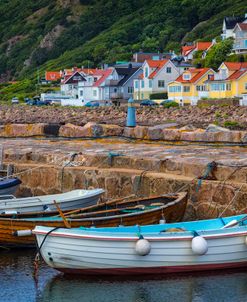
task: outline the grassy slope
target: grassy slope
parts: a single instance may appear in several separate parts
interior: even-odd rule
[[[0,39],[0,73],[7,71],[17,78],[22,79],[28,77],[32,79],[36,78],[37,66],[39,66],[41,76],[46,69],[58,69],[71,66],[87,64],[87,59],[96,64],[113,62],[117,60],[129,59],[134,51],[141,49],[147,51],[179,49],[181,41],[186,35],[186,40],[191,41],[198,39],[207,40],[220,35],[223,17],[227,15],[242,15],[245,11],[247,4],[247,0],[219,0],[209,2],[205,0],[132,0],[118,1],[114,0],[82,1],[77,6],[76,11],[80,11],[80,17],[76,16],[74,6],[63,8],[58,4],[59,1],[38,0],[38,1],[12,0],[0,5],[0,12],[8,11],[7,15],[0,13],[0,31],[2,35]],[[54,41],[54,47],[50,50],[38,48],[42,38],[58,24],[62,25],[64,30],[59,38]],[[16,43],[6,55],[9,39],[15,36],[21,36],[20,41]],[[32,58],[30,67],[24,67],[23,62],[30,57]],[[15,93],[14,86],[6,91],[8,96],[11,89]]]

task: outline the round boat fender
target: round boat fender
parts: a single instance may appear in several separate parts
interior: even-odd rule
[[[136,243],[135,248],[136,253],[141,256],[145,256],[149,254],[151,250],[151,245],[149,241],[145,239],[143,239],[145,238],[141,235]]]
[[[202,236],[196,235],[192,240],[192,242],[191,247],[194,254],[199,255],[204,255],[206,254],[208,250],[208,246],[207,242]]]

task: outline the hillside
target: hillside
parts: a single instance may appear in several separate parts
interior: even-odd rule
[[[227,15],[244,15],[247,5],[247,0],[219,0],[210,2],[206,0],[82,0],[38,0],[34,1],[18,0],[8,0],[0,2],[0,73],[2,81],[10,79],[21,79],[36,74],[38,66],[41,74],[47,69],[58,69],[78,65],[96,65],[103,62],[110,63],[119,60],[125,60],[130,58],[132,53],[141,49],[145,51],[161,51],[173,49],[178,50],[182,42],[199,39],[208,40],[220,35],[223,17]]]

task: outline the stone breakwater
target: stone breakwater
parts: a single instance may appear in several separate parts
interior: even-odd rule
[[[78,188],[92,188],[101,187],[105,189],[104,199],[122,197],[131,195],[142,196],[170,193],[181,189],[189,192],[189,201],[186,214],[186,220],[216,217],[223,212],[224,216],[247,212],[247,187],[246,183],[247,167],[247,150],[242,147],[229,147],[219,148],[210,146],[206,147],[198,145],[193,146],[165,145],[158,143],[133,143],[119,139],[83,140],[72,141],[68,140],[37,140],[32,139],[18,140],[0,139],[1,143],[4,147],[4,163],[13,165],[16,173],[21,173],[19,176],[23,182],[20,189],[19,194],[23,196],[58,193]],[[199,182],[198,177],[205,175],[207,164],[213,161],[217,162],[217,168],[209,178]],[[73,154],[75,155],[70,163]]]
[[[8,124],[0,126],[0,137],[10,138],[33,137],[44,137],[51,136],[63,138],[94,138],[115,137],[154,141],[179,142],[195,142],[218,143],[224,143],[247,144],[247,131],[243,131],[231,130],[211,124],[206,129],[196,128],[190,125],[179,128],[178,124],[174,123],[170,123],[153,126],[137,126],[133,128],[109,124],[98,124],[94,122],[90,122],[82,126],[75,125],[70,123],[63,125],[41,123],[31,124]]]
[[[113,124],[123,126],[125,125],[126,117],[126,107],[109,107],[89,108],[45,107],[36,107],[20,105],[21,106],[14,106],[0,105],[0,124],[11,124],[15,123],[22,124],[32,124],[36,123],[57,124],[62,125],[66,123],[82,126],[89,122],[95,122],[99,124]],[[221,127],[226,122],[233,122],[237,130],[240,127],[247,130],[247,108],[238,106],[212,106],[203,108],[187,106],[185,107],[168,109],[160,107],[157,108],[137,107],[137,121],[138,125],[150,126],[173,122],[177,123],[181,127],[187,125],[192,125],[197,128],[206,128],[208,124],[217,122]]]

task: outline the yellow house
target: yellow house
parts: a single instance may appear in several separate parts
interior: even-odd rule
[[[226,98],[241,97],[243,93],[247,93],[247,62],[224,62],[219,66],[218,72],[215,76],[213,80],[209,81],[209,98]]]
[[[213,78],[215,73],[212,69],[208,68],[191,68],[186,71],[181,75],[174,81],[168,84],[168,98],[177,102],[181,105],[187,104],[196,105],[199,99],[204,97],[208,97],[208,92],[209,88],[208,81]]]

